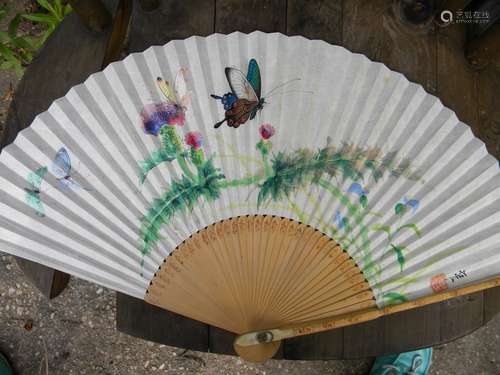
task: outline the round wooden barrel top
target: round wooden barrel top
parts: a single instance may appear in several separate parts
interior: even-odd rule
[[[489,150],[498,157],[499,137],[494,124],[500,124],[500,113],[495,104],[496,90],[500,85],[500,77],[487,69],[475,72],[468,68],[459,42],[464,36],[464,28],[459,26],[436,30],[432,24],[416,28],[401,20],[394,8],[381,1],[352,0],[343,5],[341,0],[322,1],[276,0],[244,1],[234,0],[163,2],[157,10],[144,11],[136,0],[106,0],[106,4],[114,18],[113,26],[100,33],[87,30],[78,15],[70,14],[52,35],[27,70],[16,91],[9,112],[1,147],[12,142],[19,131],[29,125],[37,114],[47,109],[53,100],[64,95],[69,88],[85,80],[89,74],[100,70],[106,63],[129,53],[142,51],[152,45],[162,45],[171,40],[197,35],[208,35],[215,32],[226,33],[234,31],[250,32],[254,30],[273,31],[325,40],[363,54],[404,74],[411,80],[422,84],[426,90],[437,95],[486,143]],[[494,288],[443,302],[388,316],[365,323],[285,341],[276,357],[290,359],[328,359],[357,358],[399,352],[441,344],[468,334],[488,322],[500,309],[500,288]],[[143,301],[117,293],[117,329],[128,334],[167,345],[217,353],[233,354],[233,334],[158,308]],[[25,260],[18,260],[25,273],[46,296],[53,297],[66,287],[69,277],[63,273]],[[121,43],[128,25],[128,39],[123,48]],[[385,32],[384,24],[392,24],[392,32]],[[126,21],[128,16],[132,17],[130,24]]]

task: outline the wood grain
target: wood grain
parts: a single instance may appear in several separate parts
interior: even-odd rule
[[[328,331],[284,340],[282,345],[284,358],[289,359],[311,360],[320,359],[335,359],[342,358],[343,354],[343,341],[344,329],[335,329]]]
[[[420,84],[430,93],[436,93],[436,37],[432,24],[422,28],[416,28],[402,21],[399,10],[396,6],[397,2],[382,0],[365,1],[361,0],[344,1],[343,12],[343,45],[352,51],[362,53],[371,59],[386,64],[389,68],[404,74],[409,80]]]
[[[464,56],[464,51],[466,27],[465,24],[453,24],[438,29],[437,36],[437,94],[444,105],[455,111],[459,119],[471,127],[476,136],[481,136],[481,130],[479,122],[477,106],[478,102],[477,77],[478,73],[470,67]],[[453,0],[446,3],[446,7],[452,9],[463,8],[465,0]]]
[[[441,306],[440,318],[441,320],[440,325],[441,333],[440,342],[448,342],[471,332],[483,325],[483,291],[463,296],[444,302]]]
[[[500,63],[488,65],[484,70],[480,71],[478,78],[478,101],[479,123],[479,136],[486,144],[488,151],[498,159],[500,158],[500,113],[499,96],[498,92],[500,85]]]
[[[326,41],[333,44],[340,44],[342,41],[342,1],[338,0],[321,0],[317,1],[295,0],[288,0],[287,9],[287,35],[301,35],[311,39],[318,39]]]
[[[286,16],[287,0],[216,0],[215,25],[215,31],[221,33],[229,33],[236,31],[247,33],[257,30],[268,32],[286,32]]]
[[[164,0],[160,2],[160,6],[153,11],[144,11],[138,0],[134,0],[132,16],[129,32],[129,44],[127,49],[127,53],[140,52],[153,45],[162,45],[174,39],[184,39],[190,36],[195,35],[206,36],[214,32],[214,13],[215,9],[213,1],[197,0],[185,0],[181,1],[169,0]]]
[[[490,289],[483,291],[483,324],[485,324],[489,321],[500,312],[500,287]]]
[[[175,249],[154,275],[144,301],[235,333],[241,333],[332,316],[375,306],[373,294],[354,261],[329,237],[310,227],[289,219],[271,216],[254,215],[223,220],[197,232]]]
[[[208,351],[208,329],[207,325],[184,317],[145,303],[141,300],[117,292],[117,304],[116,325],[118,330],[133,336],[167,345],[178,347],[186,347],[193,350]]]

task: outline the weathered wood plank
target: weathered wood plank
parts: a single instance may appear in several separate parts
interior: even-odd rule
[[[479,136],[486,144],[488,151],[497,158],[500,158],[500,110],[498,89],[500,86],[500,65],[496,64],[489,64],[485,69],[480,71],[478,78],[478,101],[479,123]]]
[[[440,338],[440,342],[447,342],[463,336],[469,333],[483,325],[483,291],[464,296],[463,296],[441,303],[440,321],[441,319],[440,326],[441,331]]]
[[[285,340],[282,346],[284,358],[289,359],[314,360],[320,359],[324,360],[331,359],[339,359],[343,357],[343,329],[337,329]]]
[[[286,9],[287,7],[286,0],[216,0],[215,27],[215,31],[221,33],[230,33],[234,31],[239,31],[247,33],[257,30],[268,32],[286,32]]]
[[[485,324],[500,312],[500,287],[489,289],[483,292],[483,306],[484,310],[483,323]]]
[[[81,19],[86,25],[91,30],[100,32],[103,31],[110,26],[112,22],[112,18],[110,13],[104,4],[101,0],[68,0],[74,12],[79,15]]]
[[[25,73],[15,92],[7,120],[3,137],[0,143],[1,148],[11,143],[15,138],[19,131],[30,125],[36,115],[46,110],[54,100],[64,95],[72,86],[82,82],[92,73],[100,70],[109,37],[109,30],[101,33],[90,32],[77,14],[69,14],[46,42]],[[66,286],[69,280],[69,275],[24,259],[17,259],[18,264],[35,286],[48,298],[52,298],[59,294]],[[105,3],[113,14],[117,2],[110,0]]]
[[[318,0],[314,1],[298,0],[288,0],[287,7],[287,35],[301,35],[311,39],[320,39],[333,44],[340,44],[342,40],[342,1],[338,0]]]
[[[343,358],[358,358],[376,356],[380,354],[380,348],[384,346],[385,341],[384,332],[385,334],[383,316],[382,318],[364,323],[346,327],[343,330]]]
[[[153,45],[162,45],[174,39],[184,39],[194,35],[206,36],[214,32],[214,2],[202,0],[187,0],[181,1],[167,0],[161,1],[159,7],[153,11],[144,11],[137,0],[135,0],[133,8],[132,18],[130,26],[128,53],[140,52]]]
[[[422,84],[429,93],[436,93],[436,38],[433,24],[420,28],[401,21],[400,9],[396,6],[399,2],[380,0],[367,1],[361,0],[344,1],[343,12],[343,45],[352,51],[364,54],[372,60],[382,62],[390,68],[403,74],[411,81]]]
[[[471,68],[464,57],[464,49],[466,28],[465,24],[451,24],[438,30],[437,35],[437,94],[443,103],[455,112],[460,120],[471,126],[475,135],[480,136],[481,132],[479,126],[477,106],[478,102],[477,93],[477,77],[478,73]],[[456,9],[463,8],[465,4],[465,0],[453,0],[446,3],[447,9]]]
[[[121,293],[117,293],[117,302],[116,325],[118,330],[127,334],[166,345],[201,351],[208,351],[208,328],[206,324],[199,322],[193,320],[146,303],[142,300],[125,295]]]
[[[400,314],[396,314],[384,317],[384,345],[379,347],[379,354],[386,354],[402,352],[433,345],[439,342],[440,338],[440,314],[441,304],[432,304],[414,310],[410,310]]]
[[[213,326],[208,326],[209,334],[209,344],[210,352],[215,353],[233,355],[237,355],[234,350],[233,343],[236,335],[230,332]]]

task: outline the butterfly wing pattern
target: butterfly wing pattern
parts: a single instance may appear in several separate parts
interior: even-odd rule
[[[72,168],[71,160],[68,151],[63,146],[57,153],[55,158],[52,163],[50,169],[52,173],[58,180],[58,185],[62,190],[66,190],[77,191],[82,189],[81,183],[79,183],[71,176]]]
[[[243,72],[235,68],[231,68],[227,67],[229,68],[225,68],[225,74],[232,92],[238,99],[244,99],[253,102],[258,102],[259,99],[254,89],[243,73]]]
[[[40,191],[43,178],[47,175],[48,171],[48,167],[41,167],[34,172],[30,172],[27,177],[28,186],[25,190],[25,200],[27,205],[34,209],[37,216],[41,217],[45,217],[45,212],[43,204],[40,197]]]
[[[256,95],[260,100],[261,96],[261,78],[259,65],[255,59],[251,59],[248,66],[247,77],[246,77],[248,81],[251,85]]]
[[[157,77],[157,83],[160,90],[164,95],[168,102],[172,104],[177,104],[177,99],[174,91],[169,83],[160,77]]]
[[[188,107],[191,102],[191,94],[187,87],[187,78],[186,80],[187,72],[187,68],[181,68],[178,72],[176,76],[175,83],[175,91],[177,99],[177,104],[183,108],[186,111]]]
[[[255,118],[257,112],[263,105],[263,100],[261,100],[261,82],[260,69],[255,59],[251,59],[248,66],[247,76],[241,70],[231,67],[225,67],[225,73],[231,92],[223,95],[224,96],[210,95],[215,99],[221,101],[224,106],[225,114],[225,118],[221,121],[215,124],[214,127],[217,128],[227,121],[228,126],[236,128],[250,120]]]
[[[69,154],[66,149],[67,148],[61,147],[57,153],[50,167],[51,172],[58,180],[65,179],[70,176],[71,172],[71,160]]]

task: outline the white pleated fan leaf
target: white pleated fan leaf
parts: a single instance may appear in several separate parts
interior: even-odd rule
[[[476,283],[499,275],[500,179],[497,161],[487,153],[483,143],[440,101],[398,73],[343,48],[315,40],[258,32],[192,38],[149,48],[90,76],[85,82],[71,89],[64,98],[58,99],[9,145],[0,155],[0,250],[62,270],[138,298],[143,298],[155,273],[170,253],[194,233],[221,220],[248,215],[275,215],[305,223],[334,239],[352,257],[370,285],[379,307],[415,299],[445,289]],[[213,125],[224,119],[228,120],[216,129]]]

